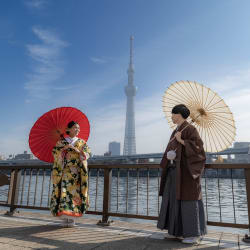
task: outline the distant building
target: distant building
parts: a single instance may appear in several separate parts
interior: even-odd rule
[[[250,142],[235,142],[233,147],[236,148],[245,148],[250,146]]]
[[[217,155],[216,161],[215,159],[214,163],[223,163],[224,161],[223,157],[219,155],[218,157]]]
[[[111,156],[111,152],[109,151],[107,152],[106,153],[105,151],[104,156]]]
[[[118,142],[113,141],[115,142],[110,142],[109,145],[109,151],[111,154],[111,156],[119,156],[120,154],[120,143]]]
[[[250,161],[250,155],[248,154],[236,154],[235,157],[235,161],[238,163],[249,163]],[[233,147],[236,148],[245,148],[250,147],[250,142],[235,142]]]
[[[12,159],[17,160],[29,160],[33,159],[33,155],[32,154],[28,154],[27,151],[26,152],[25,150],[23,154],[19,154],[15,155],[16,156]]]

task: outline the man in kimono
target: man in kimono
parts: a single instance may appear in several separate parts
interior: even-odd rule
[[[162,202],[157,227],[161,229],[167,229],[169,233],[165,236],[172,239],[176,238],[181,239],[183,243],[192,244],[197,243],[206,232],[206,225],[204,207],[202,199],[201,182],[201,178],[205,165],[205,161],[206,159],[202,141],[195,127],[186,121],[191,112],[189,110],[185,105],[181,104],[176,106],[172,109],[172,122],[178,126],[173,132],[160,164],[162,168],[161,182],[159,195],[162,196]]]

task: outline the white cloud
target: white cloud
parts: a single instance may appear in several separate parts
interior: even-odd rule
[[[87,78],[85,78],[79,83],[74,84],[75,87],[63,93],[63,95],[59,96],[56,101],[59,105],[63,104],[65,105],[80,106],[84,105],[93,106],[98,106],[98,104],[102,105],[101,100],[109,97],[104,94],[105,91],[112,91],[112,88],[116,88],[119,85],[125,85],[127,80],[126,72],[122,69],[126,66],[117,64],[116,65],[112,65],[112,67],[106,67],[101,71],[96,72],[92,75]],[[68,101],[69,99],[71,103],[64,103]],[[74,97],[72,100],[72,95]]]
[[[238,90],[241,89],[250,89],[250,67],[248,68],[247,68],[239,70],[236,71],[231,74],[215,79],[211,83],[210,85],[213,90],[217,92],[221,95],[226,96],[226,95],[230,95],[232,91]]]
[[[68,42],[67,44],[66,42],[61,40],[56,34],[49,30],[42,29],[37,27],[33,27],[33,32],[37,35],[39,39],[41,39],[44,43],[52,45],[54,47],[63,47],[68,46]]]
[[[74,90],[80,87],[79,83],[78,85],[74,85],[60,86],[52,87],[52,89],[58,91],[59,90],[64,91],[68,91],[73,89]]]
[[[90,59],[93,63],[100,64],[104,64],[108,62],[106,59],[94,57],[90,57]]]
[[[69,45],[60,39],[54,32],[36,27],[33,27],[32,32],[41,40],[41,44],[37,44],[27,45],[28,54],[32,60],[32,72],[26,76],[30,79],[25,84],[25,89],[27,89],[31,97],[36,98],[42,99],[46,99],[50,97],[51,91],[53,88],[52,83],[62,76],[64,72],[63,68],[62,49]]]
[[[234,91],[226,100],[228,105],[233,113],[236,125],[236,141],[250,141],[250,135],[249,131],[250,125],[250,114],[249,110],[250,102],[250,87]],[[250,78],[249,81],[250,83]]]
[[[25,0],[25,2],[24,2],[27,7],[31,9],[42,9],[47,5],[48,1],[46,0]]]
[[[229,107],[234,117],[236,128],[236,141],[250,141],[250,134],[248,131],[250,127],[250,114],[249,110],[250,102],[250,68],[246,67],[245,69],[241,69],[234,72],[223,77],[218,78],[210,85],[214,91],[216,91],[224,100]]]

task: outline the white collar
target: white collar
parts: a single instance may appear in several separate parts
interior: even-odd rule
[[[73,145],[78,139],[78,137],[74,137],[72,138],[70,137],[66,137],[65,139],[68,143]]]

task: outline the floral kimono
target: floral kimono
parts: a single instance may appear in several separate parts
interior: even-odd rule
[[[53,149],[54,163],[52,173],[53,188],[51,198],[50,207],[51,211],[54,216],[60,216],[64,215],[69,216],[78,217],[82,216],[87,209],[89,205],[88,188],[88,178],[87,159],[89,158],[90,150],[85,141],[76,137],[72,138],[68,137],[68,138],[58,141],[56,145]],[[84,152],[85,158],[84,158],[72,149],[63,150],[63,147],[69,143],[71,144],[79,150]]]

